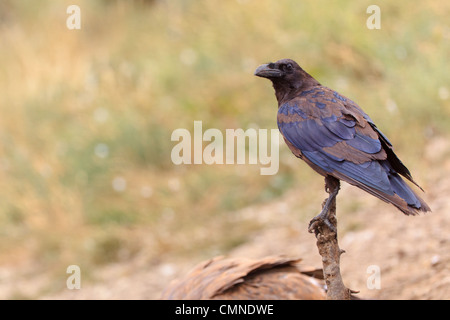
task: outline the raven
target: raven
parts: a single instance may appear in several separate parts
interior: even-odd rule
[[[272,81],[278,103],[277,123],[286,143],[295,156],[303,160],[314,170],[328,179],[338,179],[360,188],[378,198],[395,206],[406,215],[414,215],[421,211],[425,212],[430,211],[429,207],[408,185],[401,177],[401,175],[423,190],[413,179],[409,171],[395,154],[391,143],[370,118],[356,103],[335,91],[322,85],[291,59],[283,59],[273,63],[263,64],[256,69],[255,75]],[[327,222],[327,208],[338,193],[337,187],[330,195],[321,213],[314,218]]]

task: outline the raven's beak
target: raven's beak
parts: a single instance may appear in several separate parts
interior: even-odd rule
[[[264,65],[260,65],[255,71],[254,75],[259,77],[270,78],[277,78],[282,76],[282,72],[280,70],[271,68],[270,69],[269,64],[262,64]]]

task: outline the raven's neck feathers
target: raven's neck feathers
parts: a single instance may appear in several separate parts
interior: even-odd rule
[[[321,86],[321,84],[311,76],[305,72],[305,74],[297,80],[299,81],[292,82],[282,81],[284,80],[273,81],[273,86],[275,90],[275,94],[278,102],[279,107],[286,102],[302,93],[301,92],[309,90],[317,86]]]

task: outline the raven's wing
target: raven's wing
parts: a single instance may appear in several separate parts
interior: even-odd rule
[[[299,155],[316,170],[323,174],[328,174],[357,186],[385,201],[393,204],[406,214],[415,214],[417,210],[429,211],[428,207],[411,189],[401,178],[390,162],[389,155],[393,154],[397,158],[393,152],[389,141],[375,126],[372,121],[355,103],[332,90],[324,87],[320,87],[304,92],[279,108],[277,121],[280,130],[294,154]],[[397,168],[401,168],[400,164],[405,168],[404,172],[410,176],[409,172],[398,159]]]

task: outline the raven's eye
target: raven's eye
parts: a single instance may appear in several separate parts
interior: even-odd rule
[[[283,65],[283,71],[288,72],[292,72],[293,69],[294,71],[294,66],[293,68],[292,64],[288,63],[288,64]]]

